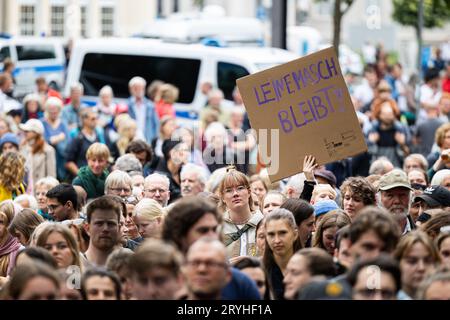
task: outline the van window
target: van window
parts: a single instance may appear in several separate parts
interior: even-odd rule
[[[21,60],[31,60],[48,59],[52,59],[56,58],[56,56],[54,48],[52,45],[21,45],[16,47],[19,62]]]
[[[232,94],[234,89],[236,85],[236,80],[241,77],[249,75],[249,73],[244,67],[234,64],[222,62],[218,62],[218,74],[217,72],[218,80],[218,86],[223,92],[226,100],[233,100]]]
[[[147,82],[147,86],[154,80],[160,80],[175,85],[180,91],[178,102],[183,103],[192,103],[195,95],[200,67],[201,61],[197,59],[174,58],[164,57],[129,55],[90,53],[85,55],[80,75],[79,81],[83,84],[85,91],[85,95],[93,96],[97,96],[100,89],[105,85],[110,85],[114,92],[115,97],[121,98],[125,98],[129,97],[128,83],[131,78],[135,76],[142,76]]]
[[[4,62],[2,61],[8,57],[10,57],[10,50],[8,46],[7,46],[0,48],[0,62]]]

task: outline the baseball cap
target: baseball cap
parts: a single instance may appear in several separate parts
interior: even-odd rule
[[[24,131],[29,131],[34,132],[38,134],[43,135],[44,133],[44,127],[41,121],[37,119],[30,119],[24,124],[19,124],[19,128]]]
[[[325,281],[314,281],[309,283],[302,288],[299,292],[298,299],[301,300],[351,300],[352,296],[350,287],[343,284],[337,281],[333,280],[327,280]]]
[[[4,144],[9,142],[19,147],[19,142],[18,138],[15,134],[8,132],[7,131],[0,139],[0,149],[2,149]]]
[[[450,206],[450,191],[443,187],[438,185],[434,185],[429,187],[424,190],[423,194],[416,196],[414,200],[416,202],[422,199],[428,206],[433,207]]]
[[[379,185],[378,189],[384,191],[399,187],[403,187],[408,189],[413,190],[405,172],[399,169],[395,169],[385,174],[381,177],[379,181]]]
[[[320,170],[314,171],[314,176],[317,176],[325,179],[331,184],[334,186],[336,186],[337,182],[337,180],[335,176],[331,171],[324,169]]]
[[[315,217],[326,213],[332,210],[339,209],[339,208],[335,201],[331,200],[324,200],[317,202],[313,205],[314,209],[314,213]]]

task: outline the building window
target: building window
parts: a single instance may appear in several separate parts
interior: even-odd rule
[[[316,5],[318,10],[318,14],[321,16],[332,16],[332,13],[334,9],[334,2],[327,0],[328,1],[323,1],[316,3]]]
[[[64,18],[65,10],[64,6],[52,6],[51,9],[51,35],[54,36],[60,37],[64,36]]]
[[[87,27],[86,29],[87,23],[87,11],[86,6],[82,6],[81,9],[81,30],[80,32],[82,37],[86,37],[87,33]]]
[[[30,5],[24,5],[20,6],[20,34],[24,36],[30,36],[34,35],[35,27],[35,19],[34,15],[35,11],[35,7]]]
[[[101,10],[101,35],[106,37],[109,36],[113,36],[114,34],[114,8],[112,7],[102,7]]]

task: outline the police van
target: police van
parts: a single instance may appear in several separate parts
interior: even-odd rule
[[[13,74],[16,81],[14,92],[15,96],[20,97],[35,90],[35,79],[43,75],[49,84],[55,88],[63,88],[65,72],[65,56],[62,43],[58,40],[49,38],[31,37],[13,37],[8,39],[0,39],[0,70],[3,70],[3,63],[4,59],[9,58],[14,62],[15,66]]]
[[[113,89],[115,98],[124,99],[129,97],[128,83],[133,76],[142,76],[149,84],[154,80],[161,80],[174,85],[180,89],[178,101],[175,105],[177,118],[187,122],[198,119],[198,112],[205,104],[205,98],[202,94],[200,88],[202,83],[209,82],[215,87],[220,88],[228,101],[232,101],[232,93],[238,78],[296,59],[298,55],[282,49],[258,47],[214,47],[196,43],[190,44],[168,43],[159,39],[124,38],[95,39],[79,40],[74,43],[68,70],[64,95],[68,96],[70,92],[70,85],[75,82],[80,82],[84,87],[84,94],[83,101],[91,105],[97,103],[99,90],[105,85],[110,85]]]

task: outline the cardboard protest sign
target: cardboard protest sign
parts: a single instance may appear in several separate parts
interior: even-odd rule
[[[311,154],[315,157],[319,165],[343,159],[366,151],[367,147],[338,62],[334,46],[278,66],[238,79],[237,84],[249,117],[252,128],[256,130],[260,155],[268,164],[269,178],[273,182],[303,171],[303,156]]]

